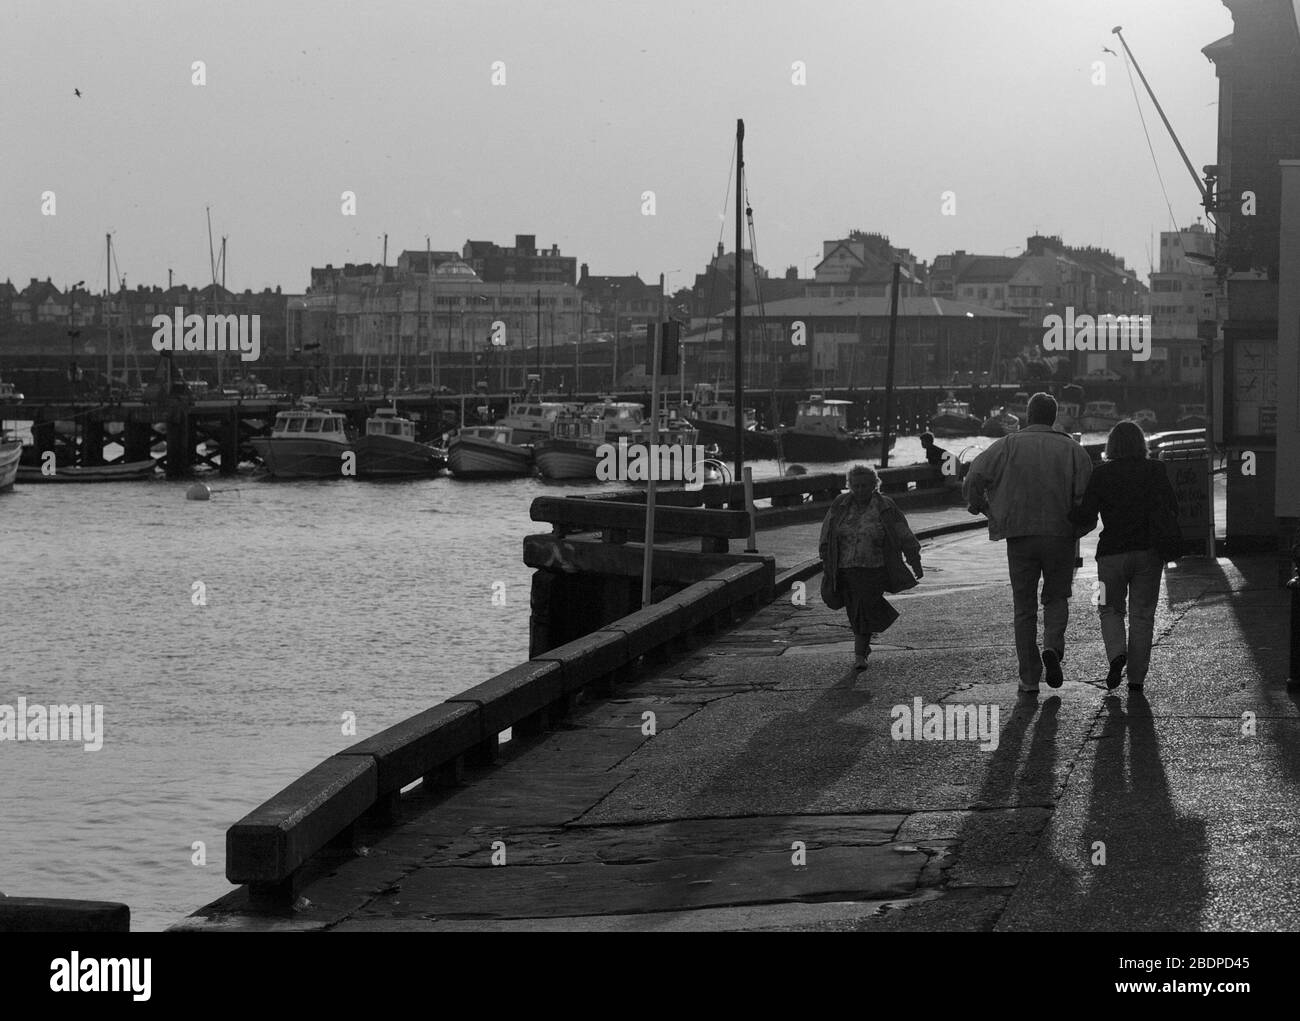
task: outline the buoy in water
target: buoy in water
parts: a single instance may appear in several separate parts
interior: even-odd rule
[[[202,483],[194,483],[186,489],[186,500],[206,501],[210,499],[211,491],[209,485]]]

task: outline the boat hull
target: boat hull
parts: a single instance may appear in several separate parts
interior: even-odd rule
[[[17,481],[24,483],[78,483],[128,481],[140,481],[153,477],[157,462],[148,460],[91,466],[57,466],[53,475],[45,475],[38,464],[17,465]]]
[[[317,479],[342,477],[344,464],[343,454],[353,449],[350,445],[324,440],[292,437],[258,437],[250,441],[257,454],[272,476],[281,479]]]
[[[989,437],[1001,437],[1019,431],[1021,427],[1021,423],[1015,415],[1008,414],[1000,416],[993,416],[983,422],[978,435]]]
[[[982,424],[981,420],[973,416],[964,416],[947,413],[941,413],[934,416],[930,421],[929,431],[937,437],[959,437],[979,435]]]
[[[0,442],[0,492],[4,492],[12,488],[17,477],[20,457],[22,452],[22,443],[17,441]]]
[[[436,474],[446,466],[447,458],[443,452],[432,446],[396,436],[370,434],[359,438],[354,446],[357,456],[357,471],[359,476],[365,478],[428,477]]]
[[[460,478],[471,478],[527,475],[530,470],[532,457],[530,448],[504,443],[480,440],[476,437],[456,436],[449,442],[447,465],[453,476]]]
[[[723,457],[733,457],[736,451],[735,431],[734,426],[715,422],[707,422],[697,419],[688,419],[699,435],[699,442],[707,446],[716,445]],[[741,433],[745,459],[775,459],[778,453],[776,436],[772,433],[756,430],[745,430]]]
[[[577,444],[549,438],[538,443],[534,450],[534,460],[543,477],[554,480],[595,480],[598,457],[596,446],[588,444]]]
[[[1207,420],[1204,416],[1196,415],[1187,415],[1179,418],[1176,422],[1174,427],[1176,431],[1199,429],[1205,429],[1207,426]]]
[[[878,458],[882,452],[882,436],[873,433],[840,437],[786,431],[779,434],[783,460],[827,463],[842,462],[860,458],[865,459]],[[895,437],[890,437],[890,450],[895,446]]]

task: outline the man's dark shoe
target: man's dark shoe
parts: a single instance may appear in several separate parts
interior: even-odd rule
[[[1135,692],[1142,692],[1144,687],[1142,683],[1128,683],[1128,690]]]
[[[1041,656],[1045,669],[1045,680],[1050,687],[1057,688],[1063,684],[1063,674],[1061,669],[1059,655],[1053,650],[1047,649],[1042,652]]]
[[[1112,690],[1119,686],[1122,673],[1126,664],[1126,654],[1119,654],[1110,664],[1109,672],[1106,679],[1106,685],[1108,690]]]

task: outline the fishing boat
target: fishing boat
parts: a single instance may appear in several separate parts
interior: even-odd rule
[[[990,437],[1001,437],[1011,433],[1018,432],[1021,428],[1021,423],[1018,417],[1008,411],[1002,405],[991,409],[990,414],[983,422],[979,431],[980,435]]]
[[[19,461],[22,451],[22,443],[18,440],[11,440],[0,438],[0,493],[12,489],[19,469]]]
[[[1107,432],[1122,419],[1114,401],[1094,401],[1086,404],[1079,424],[1081,431],[1093,433]]]
[[[1145,433],[1151,433],[1158,430],[1158,420],[1155,411],[1151,409],[1140,409],[1131,416],[1132,420],[1142,428]]]
[[[1005,410],[1009,413],[1017,417],[1022,428],[1028,424],[1028,411],[1029,395],[1024,391],[1015,393],[1011,402],[1005,405]]]
[[[1203,429],[1207,427],[1208,421],[1205,411],[1205,404],[1180,404],[1175,426],[1175,430]]]
[[[785,460],[804,462],[841,462],[861,458],[865,459],[879,457],[882,451],[882,437],[880,433],[848,429],[847,412],[851,402],[842,400],[828,400],[813,394],[808,400],[798,402],[795,425],[777,429],[778,442]],[[891,435],[890,450],[895,445]]]
[[[334,478],[342,476],[347,462],[343,455],[355,451],[347,431],[346,417],[341,413],[319,408],[311,398],[304,398],[301,406],[277,414],[270,436],[253,438],[250,443],[272,476],[283,479]]]
[[[598,448],[606,442],[604,421],[600,417],[573,411],[561,413],[551,422],[551,434],[535,444],[533,450],[535,464],[543,477],[554,480],[596,479],[596,465],[599,459]]]
[[[23,459],[28,463],[19,463],[17,467],[17,481],[24,483],[78,483],[128,481],[140,481],[153,477],[157,463],[153,459],[88,466],[60,466],[55,464],[52,471],[42,466],[39,453],[33,447],[29,447]]]
[[[510,443],[518,445],[531,445],[550,436],[551,432],[551,425],[561,413],[572,410],[573,406],[563,402],[549,402],[537,400],[531,400],[514,404],[509,407],[509,413],[494,424],[511,429]]]
[[[532,465],[532,447],[511,442],[512,428],[502,425],[462,426],[448,442],[447,464],[452,476],[459,478],[479,478],[527,475]]]
[[[981,419],[970,412],[969,403],[956,400],[951,392],[944,399],[938,402],[936,410],[930,421],[929,431],[939,437],[952,437],[971,436],[979,433],[982,425]]]
[[[1067,402],[1060,402],[1058,406],[1055,426],[1062,431],[1069,432],[1079,431],[1081,414],[1081,409],[1079,403]]]
[[[415,441],[415,423],[409,418],[399,414],[395,408],[378,408],[366,422],[366,432],[354,445],[357,457],[357,474],[364,478],[401,477],[422,477],[434,475],[447,465],[446,452],[432,445]]]
[[[716,388],[711,384],[701,383],[694,386],[692,401],[679,409],[682,417],[698,431],[701,443],[717,446],[720,456],[734,456],[736,445],[735,414],[733,404],[718,398]],[[747,459],[764,459],[777,457],[777,444],[775,434],[758,429],[754,408],[746,408],[744,412],[742,434],[743,455]]]

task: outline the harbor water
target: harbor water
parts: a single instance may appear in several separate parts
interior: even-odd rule
[[[209,476],[210,501],[186,501],[184,481],[19,486],[0,497],[0,705],[102,705],[102,748],[91,752],[70,741],[6,741],[0,745],[0,890],[8,895],[98,899],[128,903],[135,930],[160,930],[231,889],[224,875],[225,829],[328,755],[527,659],[530,574],[521,561],[522,537],[548,528],[527,517],[534,496],[591,491],[601,484],[558,485],[531,478],[468,482],[445,478],[377,484],[347,479],[290,483]],[[919,441],[900,438],[890,462],[905,465],[922,459]],[[954,452],[992,440],[940,440]],[[778,475],[775,462],[756,462],[756,479]],[[808,465],[809,471],[844,470],[845,465]]]

